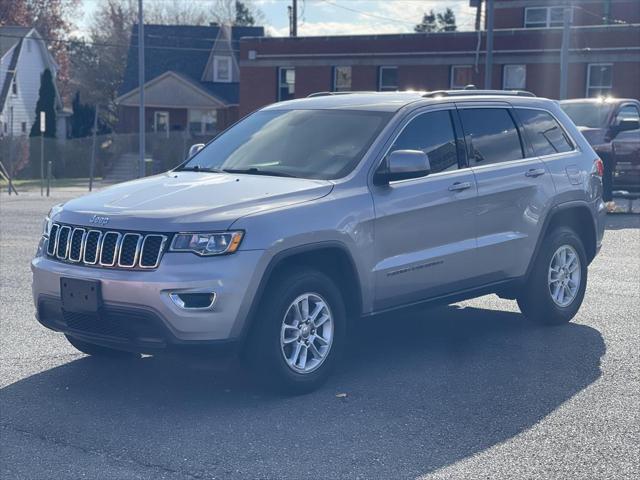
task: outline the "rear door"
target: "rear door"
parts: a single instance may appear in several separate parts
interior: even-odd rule
[[[463,127],[470,166],[475,175],[478,191],[476,224],[478,257],[478,268],[484,273],[483,284],[524,275],[540,233],[544,211],[555,192],[551,176],[542,161],[531,154],[515,113],[509,104],[498,102],[492,103],[460,102],[457,106]]]
[[[407,118],[386,154],[402,149],[421,150],[428,154],[433,172],[425,177],[391,182],[387,185],[370,185],[375,207],[375,265],[373,270],[376,285],[375,306],[377,310],[412,302],[464,288],[476,274],[475,229],[474,225],[475,213],[476,187],[473,172],[464,165],[464,147],[454,105],[429,108],[412,114]]]

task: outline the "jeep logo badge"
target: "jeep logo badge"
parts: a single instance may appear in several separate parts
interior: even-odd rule
[[[90,223],[102,226],[106,225],[109,221],[109,217],[94,215],[89,220]]]

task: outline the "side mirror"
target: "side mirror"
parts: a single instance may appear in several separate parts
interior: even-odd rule
[[[640,129],[640,121],[633,119],[622,119],[614,128],[615,134],[625,131]]]
[[[206,146],[205,145],[204,143],[199,143],[197,144],[193,144],[190,148],[188,154],[188,158],[192,157]]]
[[[374,183],[378,185],[388,184],[389,182],[394,181],[422,177],[428,175],[431,171],[430,163],[427,154],[419,150],[395,150],[387,158],[385,162],[374,176]]]

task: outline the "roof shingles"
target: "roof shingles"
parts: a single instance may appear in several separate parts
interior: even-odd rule
[[[216,26],[152,25],[145,24],[144,28],[145,46],[145,83],[168,71],[173,71],[186,77],[209,93],[227,104],[238,104],[239,88],[238,83],[217,83],[200,81],[216,39],[219,33],[220,27]],[[133,25],[132,33],[123,81],[119,90],[120,97],[138,87],[138,25]],[[250,36],[262,36],[264,32],[263,27],[232,27],[232,44],[236,58],[238,57],[239,41],[241,37]]]

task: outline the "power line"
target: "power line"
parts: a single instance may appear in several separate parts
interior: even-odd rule
[[[380,20],[384,20],[388,23],[396,23],[406,25],[414,26],[420,22],[413,21],[406,19],[401,19],[393,17],[379,15],[368,12],[343,5],[334,2],[330,0],[316,0],[338,8],[340,8],[355,13]],[[454,14],[456,18],[462,17],[466,15],[468,17],[473,17],[473,19],[456,26],[460,27],[469,25],[475,21],[475,14],[464,12],[458,12],[458,14]]]
[[[588,10],[581,6],[577,5],[572,5],[573,7],[581,10],[587,14],[599,19],[603,21],[607,21],[607,20],[617,24],[622,24],[629,25],[629,23],[623,20],[621,20],[611,17],[602,16]]]
[[[95,42],[83,40],[65,39],[60,39],[49,37],[40,37],[42,40],[50,42],[56,42],[65,44],[90,45],[100,47],[121,48],[129,48],[134,43],[124,44],[101,42]],[[210,52],[212,47],[208,48],[187,47],[167,46],[145,45],[145,50],[150,49],[185,51],[195,51]],[[21,39],[23,36],[0,33],[0,37]],[[175,37],[185,39],[188,37]],[[231,49],[234,51],[239,51],[239,49]],[[132,38],[138,36],[134,34]],[[145,38],[149,38],[149,36],[145,36]],[[160,39],[164,37],[156,37]],[[134,45],[138,45],[136,41]]]

